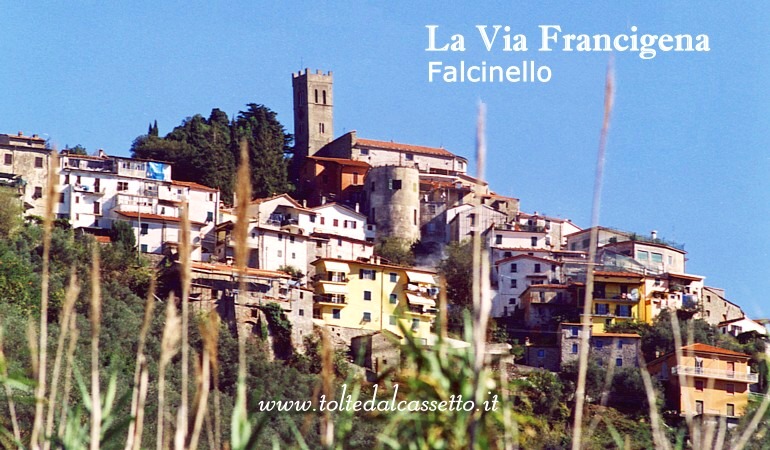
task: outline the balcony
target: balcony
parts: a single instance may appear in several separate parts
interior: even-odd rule
[[[679,375],[694,376],[706,378],[711,378],[725,380],[731,380],[749,383],[758,383],[758,374],[714,369],[710,369],[699,367],[678,365],[671,368],[672,375]]]
[[[100,196],[104,196],[104,191],[97,186],[80,185],[76,184],[72,186],[73,191],[84,194],[88,194]]]
[[[314,303],[324,305],[324,304],[338,306],[343,306],[347,304],[347,301],[345,297],[341,295],[314,295],[313,299]]]

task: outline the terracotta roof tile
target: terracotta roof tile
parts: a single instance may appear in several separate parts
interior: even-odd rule
[[[454,157],[454,154],[442,148],[420,146],[393,142],[364,139],[358,138],[360,139],[356,139],[356,146],[372,148],[377,148],[421,154],[425,154],[449,157]]]
[[[210,192],[218,192],[218,189],[209,187],[198,183],[184,181],[172,180],[172,185],[183,186],[187,187],[192,189],[205,191]]]
[[[738,352],[705,344],[699,343],[692,344],[682,347],[682,350],[686,352],[689,351],[700,352],[713,353],[750,358],[750,355]]]
[[[333,162],[342,165],[359,167],[370,168],[370,164],[366,163],[367,162],[343,158],[326,157],[314,156],[308,156],[307,159],[318,161],[327,162]]]

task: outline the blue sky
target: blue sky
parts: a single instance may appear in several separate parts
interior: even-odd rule
[[[335,135],[356,129],[359,136],[446,148],[472,160],[476,106],[480,100],[488,104],[488,178],[495,191],[520,198],[522,209],[568,218],[582,226],[589,226],[594,169],[602,112],[604,77],[609,54],[604,52],[539,52],[539,25],[560,25],[564,33],[629,34],[633,24],[640,34],[708,34],[710,53],[660,53],[648,61],[631,52],[615,53],[616,99],[609,138],[601,224],[644,233],[657,230],[660,237],[686,243],[689,273],[704,275],[709,285],[727,288],[727,295],[754,317],[770,317],[764,294],[770,290],[768,229],[770,225],[770,88],[770,41],[765,37],[770,11],[763,3],[671,2],[662,7],[620,2],[442,2],[226,2],[81,2],[4,3],[0,31],[0,132],[37,133],[59,146],[82,144],[92,151],[102,147],[110,154],[127,155],[131,142],[156,119],[163,135],[187,117],[219,107],[232,116],[250,102],[266,104],[292,132],[291,73],[305,67],[335,72]],[[462,83],[428,83],[428,61],[521,65],[522,60],[551,67],[553,78],[546,84]],[[529,52],[485,51],[474,25],[503,25],[527,36]],[[439,25],[439,36],[459,33],[467,37],[465,53],[427,53],[428,25]]]

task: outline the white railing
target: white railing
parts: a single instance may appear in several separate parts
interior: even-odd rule
[[[758,374],[714,369],[710,369],[698,367],[678,365],[671,368],[672,375],[676,375],[680,374],[692,376],[700,376],[706,378],[716,378],[728,380],[733,380],[754,383],[758,382]]]

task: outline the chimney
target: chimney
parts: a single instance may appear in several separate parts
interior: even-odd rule
[[[355,204],[355,211],[358,213],[360,213],[360,205],[357,201]]]
[[[18,131],[18,136],[21,137],[23,136],[23,132],[22,131]]]
[[[654,240],[658,239],[657,238],[657,232],[656,230],[652,230],[651,233],[651,238]]]
[[[98,151],[98,156],[101,158],[105,158],[106,156],[106,154],[104,150],[100,148]]]
[[[325,205],[326,203],[326,196],[322,196],[321,199],[321,205]]]
[[[304,200],[303,198],[302,203],[303,208],[307,208],[307,202],[305,198]]]

